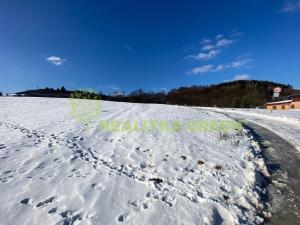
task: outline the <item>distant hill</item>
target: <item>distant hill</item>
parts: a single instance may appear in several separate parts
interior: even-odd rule
[[[59,88],[61,89],[56,89],[50,88],[46,87],[48,88],[41,89],[37,89],[24,91],[16,93],[18,96],[22,96],[39,97],[51,97],[62,98],[66,98],[70,97],[70,96],[73,91],[68,91],[63,87]]]
[[[182,87],[174,90],[170,91],[168,95],[167,102],[171,104],[189,105],[200,106],[211,106],[226,107],[245,108],[262,106],[268,101],[272,101],[273,91],[274,87],[282,87],[281,99],[284,99],[286,96],[294,94],[299,91],[293,89],[292,85],[288,85],[272,82],[267,81],[249,80],[241,80],[239,81],[235,81],[222,83],[217,85],[203,86]]]
[[[117,95],[110,96],[99,93],[92,96],[92,98],[98,97],[104,100],[128,102],[146,103],[172,104],[194,106],[204,106],[211,107],[215,106],[220,107],[248,108],[253,107],[263,107],[267,101],[272,101],[273,89],[276,87],[282,87],[281,99],[293,94],[300,93],[300,90],[295,90],[292,86],[268,81],[248,80],[242,80],[240,81],[236,81],[221,83],[216,85],[202,86],[182,87],[174,89],[167,93],[162,92],[154,93],[153,92],[149,93],[142,91],[144,90],[139,89],[127,95]],[[55,89],[49,88],[32,90],[16,93],[17,95],[37,97],[54,97],[67,98],[77,91],[68,91],[63,87],[59,89]]]

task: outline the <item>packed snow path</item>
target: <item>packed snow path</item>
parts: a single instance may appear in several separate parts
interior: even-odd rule
[[[300,171],[299,167],[300,163],[300,154],[290,143],[274,133],[254,123],[244,121],[249,130],[251,130],[256,139],[259,140],[260,145],[263,150],[263,155],[265,159],[267,168],[271,176],[271,181],[267,186],[270,205],[269,209],[272,215],[267,224],[274,225],[300,225]]]
[[[276,225],[287,224],[300,224],[300,150],[300,110],[284,111],[275,111],[271,112],[267,110],[239,109],[217,109],[211,108],[210,110],[221,112],[246,124],[253,133],[258,141],[259,140],[267,166],[268,170],[271,174],[271,182],[268,188],[270,204],[270,210],[272,214],[272,219],[266,224]]]
[[[187,107],[156,105],[103,102],[99,116],[85,126],[71,117],[67,99],[27,98],[0,98],[0,195],[2,202],[0,208],[1,224],[10,225],[61,224],[65,225],[78,224],[106,224],[142,224],[151,225],[184,224],[188,225],[211,224],[260,224],[263,220],[258,213],[264,209],[259,197],[263,194],[257,175],[263,172],[264,165],[260,155],[260,150],[249,134],[235,131],[230,132],[223,138],[218,131],[202,132],[193,132],[186,130],[175,132],[158,131],[154,132],[108,132],[98,131],[99,120],[178,120],[182,121],[193,120],[223,120],[228,118],[217,113]]]
[[[240,119],[244,119],[250,121],[266,128],[270,130],[283,138],[291,143],[294,147],[300,151],[300,110],[280,111],[272,111],[261,109],[218,109],[210,108],[213,110],[221,112],[229,115],[230,116],[234,116]]]

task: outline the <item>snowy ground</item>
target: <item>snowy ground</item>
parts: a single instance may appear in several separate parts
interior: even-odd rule
[[[0,212],[1,224],[10,225],[69,224],[105,224],[167,225],[172,224],[189,225],[198,224],[259,224],[262,220],[256,213],[262,206],[259,195],[261,191],[257,177],[257,171],[264,170],[264,164],[259,156],[260,150],[249,135],[234,131],[225,138],[220,138],[219,132],[192,132],[188,131],[172,132],[102,132],[97,129],[99,120],[109,119],[122,120],[143,120],[147,119],[170,120],[202,120],[229,119],[223,115],[203,109],[173,106],[103,102],[100,115],[92,121],[88,128],[74,120],[70,115],[67,99],[28,98],[2,98],[0,100],[0,195],[1,201]]]
[[[275,110],[272,111],[264,109],[227,109],[209,108],[215,111],[224,113],[242,119],[246,119],[257,124],[266,128],[277,134],[294,145],[294,147],[300,151],[300,110],[289,110],[285,111]]]

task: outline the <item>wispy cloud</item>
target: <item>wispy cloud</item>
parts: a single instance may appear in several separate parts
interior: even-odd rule
[[[217,56],[220,52],[220,50],[212,50],[206,53],[202,52],[196,55],[189,55],[188,58],[189,58],[200,61],[203,60],[205,61],[210,60],[217,57]]]
[[[252,60],[250,59],[239,59],[234,61],[229,65],[226,66],[229,68],[240,68],[245,66],[249,64]]]
[[[211,72],[213,71],[214,67],[213,65],[205,65],[201,66],[194,68],[190,71],[187,73],[193,75],[202,74],[206,73]]]
[[[126,49],[130,51],[134,50],[133,49],[132,47],[127,45],[128,46],[125,46]]]
[[[220,72],[230,68],[237,69],[241,68],[248,67],[250,62],[253,60],[248,57],[250,55],[246,54],[241,56],[240,56],[235,60],[230,63],[224,64],[220,64],[215,66],[211,64],[199,66],[200,67],[195,67],[186,73],[194,75],[207,73],[214,72]]]
[[[300,11],[300,0],[287,0],[285,3],[285,4],[281,10],[281,12],[288,13],[297,12],[295,11]]]
[[[186,56],[187,59],[191,59],[197,61],[204,62],[215,59],[222,53],[224,49],[230,46],[239,41],[239,39],[243,34],[236,29],[233,29],[229,35],[219,34],[211,38],[206,38],[202,39],[201,44],[201,49],[199,53]],[[216,72],[220,72],[225,70],[230,69],[251,68],[249,64],[252,63],[251,54],[247,53],[237,57],[235,60],[225,63],[209,63],[196,66],[187,71],[187,74],[192,75],[202,74]]]
[[[207,40],[211,40],[208,42],[209,41],[203,42],[202,40],[202,46],[203,44],[202,50],[219,49],[223,48],[232,44],[236,41],[235,40],[230,38],[226,38],[224,34],[218,34],[215,38],[214,42],[213,40],[212,42],[211,39],[204,39]]]
[[[250,75],[246,74],[239,74],[241,75],[237,75],[232,79],[236,81],[239,80],[248,80],[252,77]]]
[[[212,42],[212,40],[207,38],[204,38],[201,42],[202,45],[204,45]]]
[[[223,34],[218,34],[218,35],[211,39],[209,38],[204,38],[201,42],[202,47],[200,52],[199,53],[190,55],[185,58],[190,59],[191,59],[199,61],[205,61],[214,59],[221,53],[222,49],[234,43],[236,41],[233,39],[225,38],[225,35]]]
[[[63,64],[63,63],[67,60],[57,56],[49,56],[51,57],[47,57],[46,60],[51,63],[57,66],[59,66]]]
[[[249,53],[245,53],[245,54],[238,56],[236,60],[235,60],[229,65],[228,66],[228,67],[235,68],[239,68],[247,66],[252,62],[252,59],[250,58],[251,54]]]
[[[216,47],[214,45],[208,44],[209,45],[205,45],[202,47],[202,51],[205,51],[213,49]]]
[[[215,39],[219,40],[223,38],[225,36],[223,34],[218,34],[215,38]]]
[[[228,46],[234,43],[234,40],[230,39],[222,38],[223,39],[219,39],[216,44],[216,47],[220,48],[223,47]]]

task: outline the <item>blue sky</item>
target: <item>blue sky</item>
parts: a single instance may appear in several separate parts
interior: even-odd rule
[[[300,89],[300,0],[213,0],[157,1],[130,0],[92,1],[76,0],[72,1],[58,0],[47,1],[33,0],[22,1],[10,0],[0,0],[0,92],[12,92],[39,87],[59,87],[63,85],[68,89],[91,88],[109,93],[115,90],[129,91],[140,88],[150,91],[168,90],[180,86],[203,85],[238,79],[250,79],[269,80],[291,84]]]

